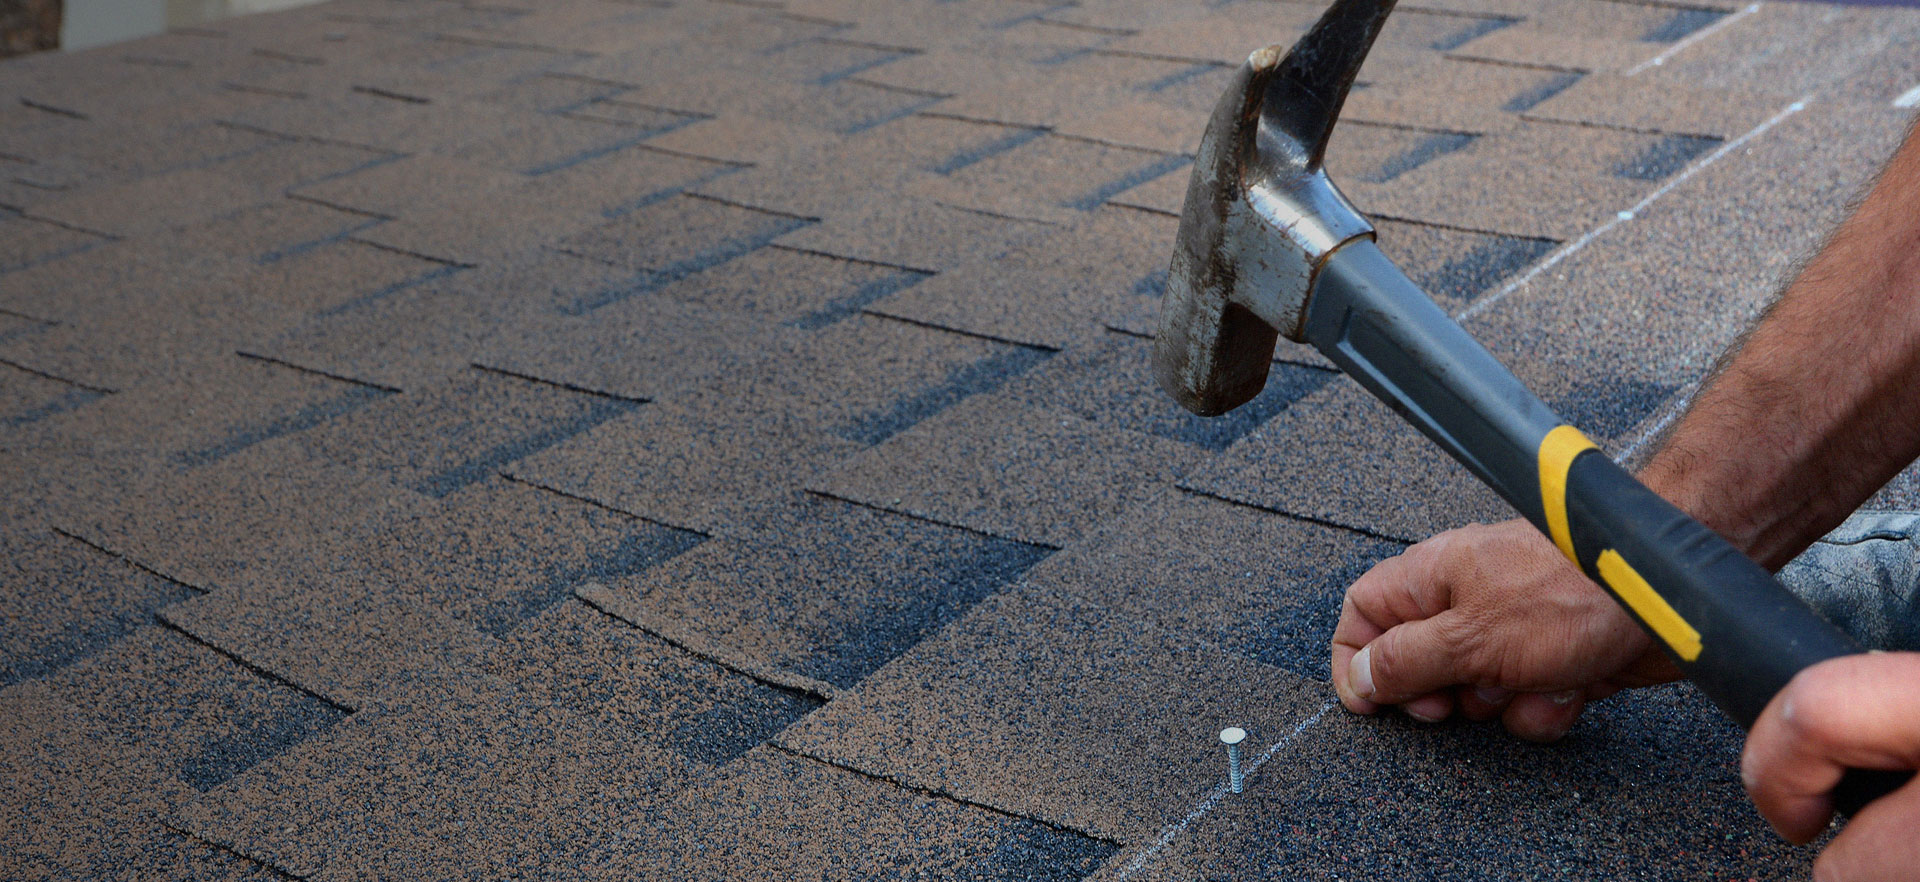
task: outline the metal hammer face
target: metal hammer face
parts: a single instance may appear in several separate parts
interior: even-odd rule
[[[1331,183],[1321,166],[1325,148],[1344,100],[1395,0],[1338,0],[1289,52],[1275,45],[1254,52],[1238,70],[1209,120],[1192,173],[1162,308],[1155,352],[1155,370],[1161,386],[1187,409],[1202,415],[1220,415],[1255,397],[1264,386],[1278,335],[1302,341],[1309,293],[1328,255],[1353,238],[1372,237],[1373,227]]]

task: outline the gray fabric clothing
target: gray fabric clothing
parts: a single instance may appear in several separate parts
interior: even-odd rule
[[[1920,650],[1920,512],[1862,512],[1857,513],[1779,570],[1779,580],[1836,625],[1872,650]]]

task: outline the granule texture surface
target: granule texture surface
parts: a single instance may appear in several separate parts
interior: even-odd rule
[[[85,50],[0,60],[0,839],[6,879],[1072,880],[1806,878],[1815,851],[1773,838],[1738,784],[1739,731],[1685,684],[1601,701],[1561,745],[1525,745],[1493,726],[1346,715],[1327,686],[1328,641],[1350,581],[1434,530],[1509,516],[1501,502],[1317,353],[1282,342],[1261,395],[1221,419],[1186,414],[1156,387],[1150,359],[1194,149],[1233,64],[1310,26],[1325,0],[333,0]],[[1894,102],[1920,84],[1920,13],[1882,5],[1643,0],[1429,0],[1398,9],[1362,71],[1327,154],[1330,175],[1375,224],[1381,249],[1554,407],[1614,454],[1633,461],[1872,176],[1911,117]],[[1230,794],[1219,730],[1246,729],[1247,790]],[[1907,473],[1875,504],[1920,506],[1920,473]]]

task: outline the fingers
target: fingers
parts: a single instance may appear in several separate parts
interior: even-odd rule
[[[1565,736],[1583,710],[1586,702],[1584,693],[1579,689],[1553,693],[1525,693],[1514,697],[1501,716],[1503,725],[1514,735],[1526,740],[1543,743],[1555,742]]]
[[[1463,687],[1457,691],[1456,702],[1463,715],[1474,721],[1485,721],[1500,717],[1514,698],[1514,693],[1509,690],[1497,687]]]
[[[1474,720],[1501,719],[1520,736],[1549,742],[1563,736],[1580,713],[1587,695],[1575,687],[1594,686],[1640,656],[1605,624],[1607,614],[1623,620],[1629,637],[1639,633],[1605,595],[1560,558],[1556,549],[1524,522],[1514,521],[1491,527],[1475,526],[1440,534],[1376,565],[1347,590],[1331,646],[1331,678],[1344,707],[1366,715],[1396,704],[1414,718],[1432,723],[1458,712]],[[1575,689],[1554,697],[1514,697],[1519,690]]]
[[[1914,782],[1872,803],[1852,817],[1840,834],[1829,843],[1815,863],[1813,877],[1818,882],[1842,882],[1901,878],[1920,865],[1920,839],[1913,834],[1920,828],[1920,782]]]
[[[1381,633],[1383,628],[1373,623],[1358,610],[1354,601],[1354,589],[1350,589],[1343,602],[1341,615],[1333,637],[1330,674],[1341,703],[1351,712],[1370,715],[1379,709],[1378,705],[1359,696],[1350,683],[1352,659],[1357,652]]]
[[[1441,568],[1446,539],[1438,537],[1374,566],[1347,590],[1332,642],[1331,675],[1343,705],[1357,713],[1375,713],[1381,704],[1400,703],[1422,697],[1454,682],[1437,682],[1433,687],[1408,690],[1398,688],[1397,678],[1408,664],[1420,665],[1421,658],[1390,660],[1386,675],[1393,691],[1377,696],[1380,684],[1374,677],[1380,672],[1371,648],[1395,629],[1421,624],[1444,612],[1450,606],[1451,592]],[[1442,717],[1451,712],[1452,698],[1434,695],[1418,708],[1422,713]],[[1403,635],[1391,639],[1396,643],[1407,638]]]
[[[1453,695],[1450,690],[1419,696],[1404,703],[1401,708],[1404,713],[1420,722],[1433,723],[1442,721],[1452,714],[1454,707]]]
[[[1799,844],[1810,840],[1825,827],[1833,809],[1829,793],[1847,768],[1920,768],[1920,653],[1876,653],[1835,658],[1802,671],[1772,700],[1755,723],[1742,756],[1742,777],[1756,806],[1783,837]]]
[[[1384,632],[1351,657],[1349,668],[1349,685],[1356,695],[1375,704],[1401,704],[1460,685],[1477,681],[1477,671],[1465,670],[1458,651],[1461,643],[1455,624],[1458,617],[1449,611],[1433,618],[1401,623]]]

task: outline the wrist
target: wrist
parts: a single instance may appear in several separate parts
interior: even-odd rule
[[[1647,487],[1696,520],[1713,530],[1744,553],[1751,556],[1757,538],[1764,526],[1737,510],[1726,492],[1714,492],[1714,485],[1720,483],[1704,472],[1712,466],[1680,445],[1670,445],[1660,449],[1635,476]]]
[[[1660,450],[1637,475],[1641,482],[1765,567],[1776,570],[1801,551],[1815,536],[1804,536],[1804,525],[1818,520],[1822,513],[1812,510],[1820,494],[1790,491],[1767,481],[1767,476],[1755,474],[1731,457],[1698,455],[1677,444]]]

